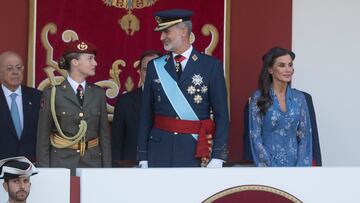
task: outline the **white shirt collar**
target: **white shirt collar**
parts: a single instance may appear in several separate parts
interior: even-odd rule
[[[77,91],[77,88],[79,84],[79,83],[78,83],[69,76],[68,75],[67,79],[75,93],[76,95]],[[86,81],[82,81],[84,82],[80,83],[80,85],[82,85],[84,93],[85,91]]]
[[[3,90],[5,97],[10,97],[10,94],[15,93],[20,97],[22,97],[21,85],[19,85],[19,87],[13,92],[6,87],[6,86],[2,84],[1,86]]]
[[[189,59],[193,49],[192,45],[190,45],[190,47],[184,52],[180,54],[186,58],[181,62],[182,68],[183,69],[184,69]],[[175,56],[177,55],[179,54],[177,54],[173,52],[172,52],[174,63],[174,64],[176,63],[174,59]]]
[[[190,56],[193,49],[192,45],[190,45],[190,47],[184,52],[180,54],[186,58],[185,60],[187,60]],[[173,58],[177,55],[179,54],[177,54],[173,52],[172,51]]]

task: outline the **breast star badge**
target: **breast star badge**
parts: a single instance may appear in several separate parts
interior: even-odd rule
[[[203,78],[204,77],[200,76],[200,74],[194,74],[194,76],[192,78],[192,83],[196,86],[200,85],[199,86],[203,83]]]
[[[193,85],[189,85],[191,86],[188,86],[187,90],[188,94],[192,95],[195,94],[196,90],[196,89]]]
[[[198,94],[194,96],[194,103],[196,104],[200,104],[201,103],[203,99],[201,95]]]

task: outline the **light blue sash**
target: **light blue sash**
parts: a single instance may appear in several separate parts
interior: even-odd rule
[[[165,69],[166,60],[165,62],[165,60],[166,56],[164,56],[154,60],[155,69],[166,95],[177,114],[182,120],[192,120],[197,121],[199,120],[197,116],[185,97],[178,86],[176,81],[171,77]],[[192,135],[197,141],[198,134],[192,134]]]

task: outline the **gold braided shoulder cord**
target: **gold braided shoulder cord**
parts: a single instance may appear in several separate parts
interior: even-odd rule
[[[56,147],[57,148],[66,148],[78,143],[82,138],[85,138],[85,134],[87,130],[87,123],[84,119],[80,121],[79,130],[76,134],[75,136],[71,137],[66,136],[62,131],[60,127],[59,123],[56,116],[55,105],[55,101],[56,89],[55,85],[53,85],[51,93],[51,105],[50,103],[51,108],[51,112],[53,119],[53,120],[58,131],[60,136],[65,139],[71,141],[67,144],[62,144],[64,145],[54,143],[53,136],[50,136],[50,138],[52,146]]]

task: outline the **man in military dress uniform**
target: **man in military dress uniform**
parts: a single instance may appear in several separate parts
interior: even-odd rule
[[[143,93],[140,117],[140,125],[138,141],[138,150],[139,166],[143,168],[152,167],[194,167],[198,166],[217,167],[222,167],[223,163],[227,157],[227,146],[229,122],[228,118],[227,95],[223,69],[220,61],[210,56],[202,54],[193,48],[190,42],[190,35],[192,31],[192,25],[190,18],[193,13],[187,10],[167,10],[155,13],[155,18],[158,24],[155,30],[161,32],[160,40],[168,54],[152,61],[149,64]],[[213,114],[213,120],[209,119],[211,110]]]

